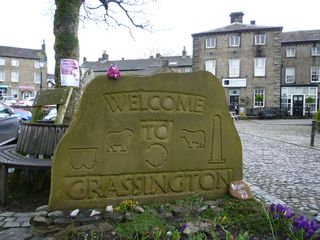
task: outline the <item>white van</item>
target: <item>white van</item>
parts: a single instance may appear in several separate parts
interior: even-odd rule
[[[0,101],[10,106],[15,105],[17,104],[15,103],[17,103],[15,98],[12,96],[1,96],[0,99]]]

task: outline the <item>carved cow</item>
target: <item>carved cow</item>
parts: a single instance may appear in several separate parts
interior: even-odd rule
[[[120,131],[109,132],[106,136],[105,139],[105,145],[107,152],[127,152],[128,150],[128,148],[131,143],[131,139],[133,135],[133,131],[129,129],[124,129]]]
[[[188,144],[188,148],[203,148],[205,145],[205,136],[204,131],[200,130],[196,131],[191,131],[184,129],[181,132],[180,138],[184,139],[187,144]]]

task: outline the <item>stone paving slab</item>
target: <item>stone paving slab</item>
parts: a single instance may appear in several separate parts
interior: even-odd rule
[[[320,136],[318,132],[315,136],[317,140],[314,148],[309,146],[311,128],[308,124],[308,120],[304,120],[262,121],[257,120],[253,121],[239,121],[235,123],[241,139],[243,148],[244,174],[245,180],[251,184],[259,188],[266,193],[284,202],[288,205],[298,210],[314,215],[320,212]]]

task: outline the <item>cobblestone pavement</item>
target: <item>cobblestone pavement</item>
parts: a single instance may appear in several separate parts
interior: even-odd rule
[[[256,120],[246,121],[242,120],[235,122],[237,128],[242,142],[243,148],[244,174],[245,180],[261,193],[272,196],[273,198],[283,202],[297,210],[313,215],[320,213],[320,134],[317,132],[315,136],[315,146],[310,148],[311,120],[274,120],[262,121]]]
[[[249,183],[254,194],[258,197],[266,201],[275,203],[279,202],[290,206],[305,213],[320,216],[320,133],[316,133],[314,147],[310,147],[311,123],[310,119],[302,120],[242,120],[234,122],[237,128],[242,142],[245,180]],[[31,240],[52,240],[52,238],[44,238],[33,236],[29,224],[29,217],[30,213],[0,212],[0,239]]]

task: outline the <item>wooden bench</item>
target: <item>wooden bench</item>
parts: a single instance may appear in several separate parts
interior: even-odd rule
[[[17,144],[13,144],[0,147],[0,205],[2,206],[6,204],[8,192],[8,178],[9,168],[38,169],[50,169],[52,158],[55,148],[67,129],[68,125],[64,125],[62,124],[67,106],[70,100],[72,92],[72,88],[60,88],[56,89],[44,90],[37,94],[33,107],[32,120],[31,122],[22,122],[20,126],[20,132],[18,136]],[[39,122],[38,120],[41,114],[42,106],[57,105],[59,110],[58,109],[56,120],[52,123]]]

